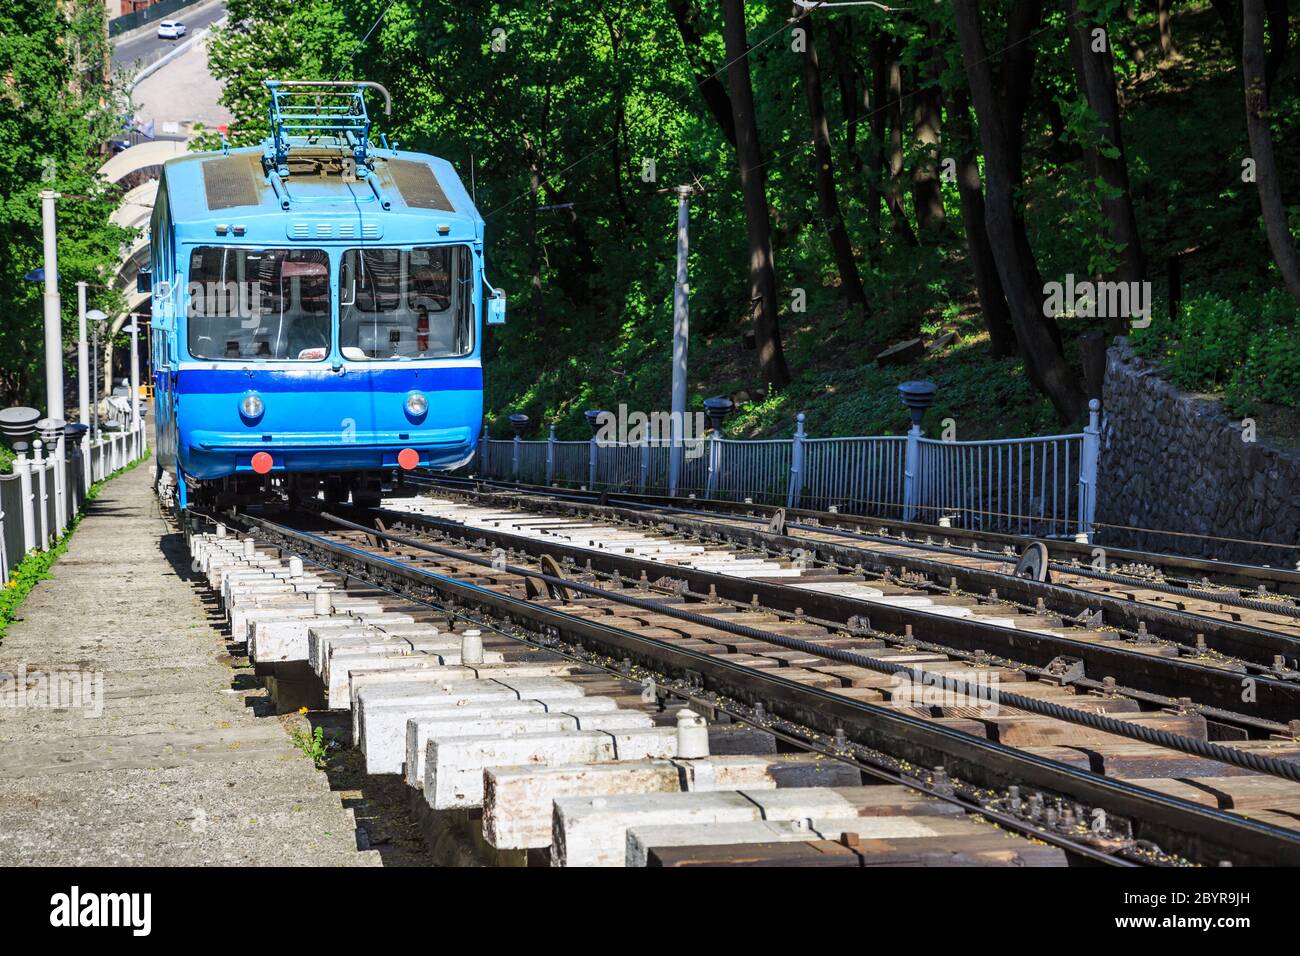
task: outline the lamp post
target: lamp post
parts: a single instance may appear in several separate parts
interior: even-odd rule
[[[53,190],[43,190],[40,194],[42,206],[44,305],[44,331],[47,403],[46,414],[52,420],[63,420],[64,414],[61,303],[58,288],[57,248],[55,216],[55,201],[60,195]],[[59,456],[62,439],[56,439],[55,456]]]
[[[673,189],[678,201],[678,218],[676,240],[676,275],[674,289],[674,308],[671,409],[672,442],[670,446],[669,495],[676,496],[680,477],[683,449],[683,428],[686,411],[689,313],[688,257],[689,199],[696,189],[684,185]]]
[[[932,405],[937,388],[932,381],[915,380],[905,382],[896,387],[902,401],[909,411],[912,423],[907,435],[904,478],[903,520],[908,521],[914,520],[919,506],[920,466],[920,449],[919,442],[922,436],[921,422],[926,410]]]
[[[88,425],[90,384],[88,379],[89,373],[87,334],[87,281],[77,281],[78,299],[78,390],[79,420],[81,424]],[[89,440],[88,431],[83,430],[79,442],[82,454],[82,466],[84,487],[88,489],[91,484],[89,458]]]

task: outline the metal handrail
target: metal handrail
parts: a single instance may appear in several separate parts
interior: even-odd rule
[[[1089,426],[1081,433],[1017,438],[962,441],[925,438],[917,427],[905,435],[809,438],[804,434],[802,414],[791,438],[738,439],[721,437],[717,432],[685,442],[694,454],[687,460],[673,460],[670,439],[646,438],[634,444],[607,440],[559,441],[552,430],[547,440],[493,440],[484,435],[471,470],[484,477],[606,490],[667,495],[672,487],[681,495],[825,509],[834,506],[846,512],[992,530],[1091,538],[1099,446],[1099,407],[1092,407]]]

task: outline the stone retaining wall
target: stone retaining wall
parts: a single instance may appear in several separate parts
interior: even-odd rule
[[[1260,441],[1249,442],[1241,421],[1229,419],[1218,403],[1186,395],[1158,376],[1157,367],[1121,344],[1110,349],[1105,376],[1097,509],[1097,543],[1296,568],[1300,552],[1300,456]],[[1261,547],[1216,540],[1226,538],[1289,544],[1288,548]],[[1182,532],[1189,536],[1147,533],[1134,528]]]

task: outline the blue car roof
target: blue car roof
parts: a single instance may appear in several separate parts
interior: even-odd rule
[[[381,224],[378,233],[400,244],[424,238],[482,240],[483,221],[450,162],[427,154],[383,149],[371,150],[374,169],[369,174],[391,207],[383,210],[372,186],[362,179],[348,181],[338,173],[338,164],[351,154],[334,146],[293,150],[290,156],[290,174],[281,187],[290,207],[282,208],[282,198],[263,169],[263,146],[190,154],[167,161],[163,169],[171,217],[183,239],[213,234],[204,225],[237,224],[246,227],[248,238],[272,239],[329,237],[313,230],[322,222],[358,217]],[[312,223],[312,235],[287,232],[295,221]],[[396,228],[381,228],[386,223]]]

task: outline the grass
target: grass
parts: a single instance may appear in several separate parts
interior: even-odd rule
[[[51,577],[50,570],[67,549],[71,537],[79,525],[84,515],[84,511],[74,516],[65,532],[47,549],[35,549],[26,554],[13,571],[7,585],[0,589],[0,644],[5,639],[9,625],[14,621],[21,606],[36,584]],[[151,456],[151,452],[146,452],[145,456],[115,471],[105,478],[92,484],[85,495],[85,502],[94,501],[99,495],[106,483],[136,467]]]
[[[311,759],[316,769],[326,769],[328,762],[328,755],[336,746],[335,741],[327,741],[324,736],[324,729],[318,726],[311,734],[301,729],[294,729],[291,735],[293,742],[305,756]]]

